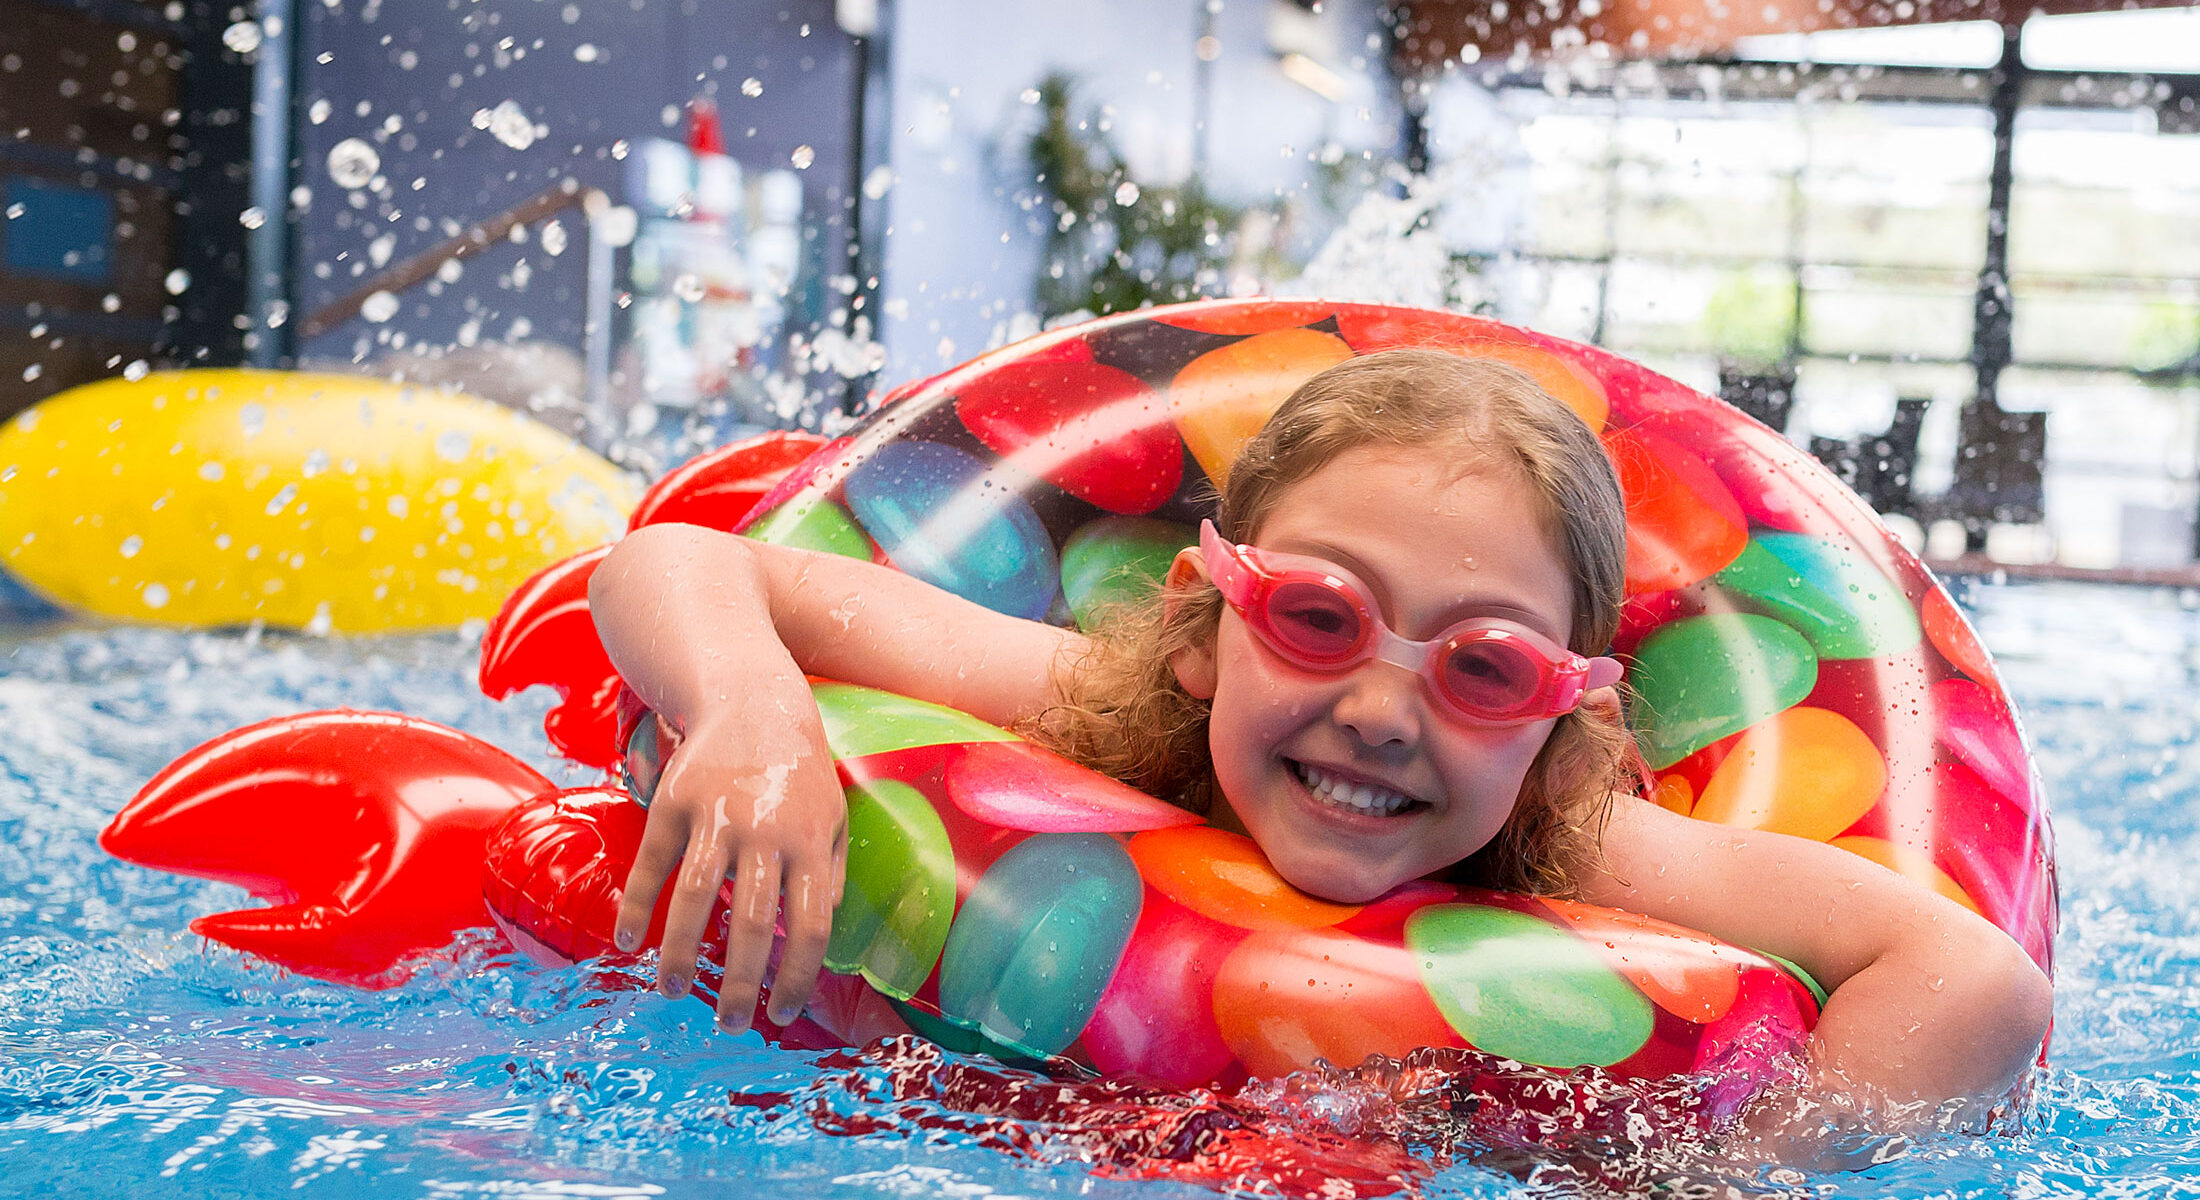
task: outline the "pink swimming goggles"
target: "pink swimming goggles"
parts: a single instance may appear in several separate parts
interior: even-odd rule
[[[1222,539],[1211,521],[1202,522],[1201,547],[1209,573],[1224,598],[1271,650],[1297,666],[1323,673],[1345,672],[1372,658],[1416,672],[1445,710],[1463,721],[1480,724],[1514,724],[1557,716],[1572,711],[1586,692],[1618,682],[1622,664],[1610,657],[1585,658],[1511,622],[1485,618],[1462,620],[1428,641],[1409,641],[1387,627],[1362,585],[1323,560],[1244,547]]]

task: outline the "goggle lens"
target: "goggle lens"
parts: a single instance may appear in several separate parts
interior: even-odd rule
[[[1541,664],[1523,647],[1503,637],[1482,636],[1452,643],[1442,655],[1439,675],[1442,693],[1454,706],[1468,715],[1502,719],[1531,709],[1543,697],[1547,675]]]
[[[1365,625],[1356,607],[1346,595],[1335,589],[1311,582],[1292,580],[1278,585],[1268,597],[1267,608],[1270,629],[1285,650],[1319,665],[1345,662],[1357,652],[1365,636]]]

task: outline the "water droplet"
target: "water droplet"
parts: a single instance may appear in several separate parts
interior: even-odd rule
[[[477,127],[487,129],[499,142],[515,150],[527,150],[537,139],[537,131],[533,122],[514,100],[501,101],[493,110],[476,111],[474,123]]]
[[[1034,105],[1040,102],[1043,94],[1036,88],[1027,88],[1018,94],[1020,102],[1027,105]]]
[[[378,291],[369,296],[361,306],[360,315],[369,322],[378,324],[388,320],[397,313],[400,307],[400,301],[395,295],[387,291]]]
[[[568,236],[564,227],[560,222],[553,220],[544,226],[540,235],[541,244],[545,252],[553,257],[561,254],[568,245]]]
[[[1117,187],[1114,192],[1114,200],[1120,206],[1129,206],[1137,202],[1141,191],[1136,183],[1126,180]]]
[[[122,374],[125,379],[133,382],[143,379],[149,372],[150,368],[146,360],[138,359],[132,361],[124,367]]]
[[[225,468],[220,462],[208,461],[201,464],[198,470],[199,477],[203,480],[213,482],[222,480],[225,475]]]
[[[248,54],[259,48],[263,41],[263,31],[258,23],[246,19],[227,26],[222,35],[222,41],[227,48],[239,54]]]
[[[763,85],[760,79],[753,77],[747,77],[740,83],[740,90],[742,95],[753,98],[761,95],[763,91]]]
[[[164,279],[164,288],[170,295],[181,295],[189,288],[191,280],[189,272],[182,268],[176,268],[167,273]]]
[[[126,559],[133,558],[142,550],[143,540],[141,536],[133,534],[125,538],[119,546],[119,554]]]
[[[31,382],[37,380],[42,374],[42,365],[34,363],[23,368],[22,377],[25,382]]]
[[[701,301],[706,293],[706,286],[699,277],[691,273],[683,273],[674,279],[673,290],[678,299],[692,303]]]
[[[309,106],[307,113],[310,124],[318,125],[324,123],[331,114],[332,108],[330,101],[325,98],[317,98]]]
[[[379,154],[372,145],[357,137],[341,140],[329,150],[326,163],[332,181],[347,189],[356,189],[367,185],[380,169]]]
[[[591,63],[597,60],[599,53],[598,48],[591,43],[582,43],[573,50],[573,55],[576,60],[583,63]]]
[[[435,446],[437,454],[448,461],[456,462],[463,461],[469,452],[472,444],[470,435],[460,430],[447,430],[436,437]]]
[[[814,161],[815,155],[814,149],[808,144],[797,146],[790,156],[790,160],[794,168],[798,170],[804,170],[811,166]]]
[[[152,582],[145,585],[141,592],[141,599],[148,608],[158,609],[165,607],[171,597],[168,590],[162,583]]]

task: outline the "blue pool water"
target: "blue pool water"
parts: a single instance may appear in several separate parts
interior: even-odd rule
[[[545,697],[492,705],[472,689],[472,645],[461,636],[342,641],[125,629],[0,626],[0,1187],[0,1193],[231,1196],[1199,1196],[1213,1193],[1185,1182],[1094,1177],[1078,1140],[1038,1123],[937,1121],[938,1105],[881,1103],[878,1064],[847,1065],[710,1033],[702,1006],[611,988],[586,970],[544,971],[513,958],[486,934],[399,990],[371,994],[303,980],[205,944],[183,930],[190,917],[242,904],[241,892],[115,864],[96,848],[96,831],[146,777],[175,755],[214,734],[270,715],[331,706],[397,709],[459,726],[552,768],[538,725]],[[2064,911],[2054,1052],[2018,1133],[1990,1138],[1947,1136],[1885,1147],[1887,1161],[1865,1173],[1758,1176],[1797,1193],[1932,1196],[2200,1195],[2200,666],[2200,595],[2068,585],[1977,585],[1965,597],[2025,713],[2057,815]],[[1435,1168],[1423,1191],[1440,1197],[1541,1195],[1549,1186],[1469,1160]],[[863,1118],[835,1135],[820,1132],[818,1113]],[[1691,1175],[1703,1185],[1736,1177],[1706,1164]]]

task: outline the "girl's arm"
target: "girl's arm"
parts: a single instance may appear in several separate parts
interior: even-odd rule
[[[599,565],[590,584],[590,610],[609,658],[640,699],[682,733],[681,745],[666,764],[621,902],[614,940],[624,951],[638,950],[660,891],[678,867],[658,969],[659,990],[672,997],[688,991],[698,949],[722,879],[735,881],[717,1020],[730,1031],[745,1028],[766,971],[776,921],[783,916],[786,934],[769,1016],[783,1024],[801,1011],[822,961],[844,876],[845,806],[805,674],[822,675],[932,700],[1005,726],[1054,702],[1053,666],[1080,638],[1071,632],[998,614],[898,572],[858,560],[767,545],[693,526],[651,525],[628,535]]]
[[[1633,797],[1619,797],[1604,838],[1604,873],[1593,873],[1584,900],[1636,911],[1793,960],[1832,993],[1809,1044],[1819,1088],[1898,1105],[2001,1095],[2036,1057],[2051,1018],[2052,996],[2048,979],[2013,940],[1975,913],[1854,854],[1825,844],[1779,834],[1728,828],[1683,817]]]

